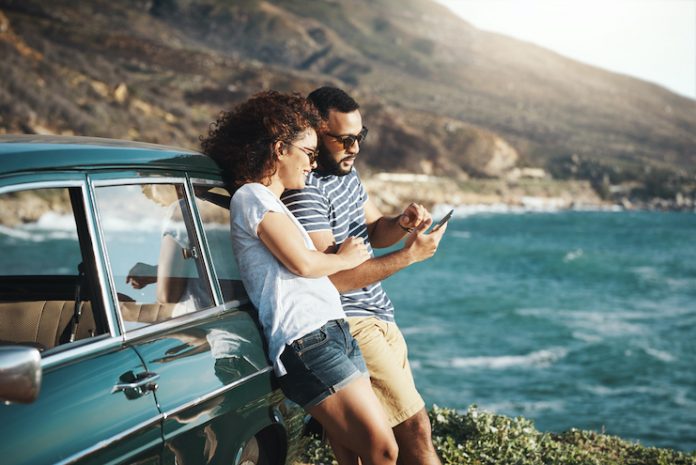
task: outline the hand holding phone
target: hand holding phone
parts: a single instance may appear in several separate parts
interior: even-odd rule
[[[430,232],[434,232],[436,231],[449,221],[453,214],[454,210],[452,208],[433,228]]]

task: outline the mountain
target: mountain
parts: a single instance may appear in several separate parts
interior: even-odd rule
[[[198,139],[218,112],[264,88],[305,93],[319,85],[330,84],[346,88],[360,101],[370,134],[358,164],[364,172],[397,171],[444,175],[457,179],[506,177],[515,167],[541,167],[558,179],[588,179],[600,194],[656,197],[693,196],[696,189],[696,101],[676,95],[656,85],[579,63],[537,46],[478,29],[431,0],[239,0],[135,0],[75,2],[68,0],[0,0],[0,132],[62,132],[152,141],[197,148]]]

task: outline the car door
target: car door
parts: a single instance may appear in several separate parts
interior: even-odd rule
[[[90,214],[91,206],[85,175],[56,173],[48,175],[16,176],[0,179],[0,201],[4,209],[0,222],[0,323],[0,344],[36,347],[41,351],[43,380],[37,400],[29,404],[0,404],[0,462],[5,465],[78,464],[160,464],[162,442],[160,426],[162,419],[151,390],[153,382],[136,350],[123,345],[109,301],[104,300],[104,269],[98,257],[99,247],[93,240],[94,223]]]
[[[245,445],[260,432],[281,420],[283,396],[272,385],[271,369],[266,358],[262,338],[250,307],[243,305],[240,282],[228,287],[237,289],[239,299],[223,304],[222,292],[211,268],[211,256],[202,243],[203,229],[199,221],[190,185],[184,175],[141,172],[129,179],[92,176],[96,206],[115,299],[118,304],[120,325],[125,333],[127,344],[138,352],[150,372],[158,376],[155,396],[164,419],[163,434],[165,441],[163,464],[237,463]],[[271,447],[277,450],[285,448],[284,432]],[[233,255],[222,252],[224,260],[234,261]],[[229,225],[229,211],[226,218],[218,221]]]

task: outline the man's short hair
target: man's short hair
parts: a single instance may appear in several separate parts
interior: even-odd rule
[[[342,113],[349,113],[359,109],[359,105],[354,99],[341,89],[335,87],[325,86],[312,91],[307,97],[317,108],[323,120],[327,120],[330,110],[335,110]]]

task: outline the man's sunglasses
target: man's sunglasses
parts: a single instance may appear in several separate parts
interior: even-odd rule
[[[368,127],[363,126],[359,134],[355,135],[336,135],[329,133],[325,134],[335,139],[340,142],[343,146],[344,150],[350,149],[356,142],[361,143],[365,140],[368,132]]]

